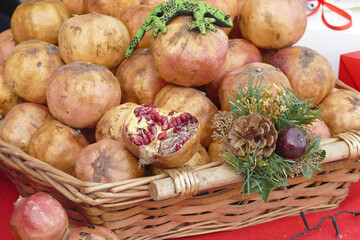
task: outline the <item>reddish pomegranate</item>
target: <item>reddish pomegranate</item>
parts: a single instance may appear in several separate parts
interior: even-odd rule
[[[209,83],[217,78],[225,61],[228,50],[228,37],[222,28],[216,26],[217,31],[216,33],[209,30],[206,31],[206,35],[202,35],[197,28],[190,31],[186,28],[194,22],[191,16],[179,16],[172,20],[167,26],[167,34],[159,32],[157,37],[152,40],[150,46],[155,68],[163,79],[168,82],[174,84],[187,87],[194,86],[201,86]]]
[[[308,129],[311,133],[312,137],[321,136],[321,139],[326,139],[331,137],[331,133],[329,128],[326,124],[322,119],[316,119],[311,125],[307,126]]]
[[[156,97],[154,103],[155,106],[176,110],[177,111],[188,112],[197,117],[200,123],[200,127],[199,127],[201,134],[200,138],[200,142],[206,149],[211,142],[211,137],[213,130],[211,120],[214,114],[216,114],[218,111],[217,107],[212,103],[210,99],[206,97],[204,93],[196,89],[192,88],[181,87],[173,85],[168,85],[161,90]]]
[[[249,63],[256,62],[261,62],[262,58],[261,54],[259,50],[255,45],[248,41],[244,39],[229,39],[229,50],[226,57],[226,60],[222,68],[222,70],[218,78],[205,86],[205,91],[208,97],[213,101],[215,105],[219,105],[219,95],[218,91],[222,81],[230,71],[238,69]]]
[[[96,127],[95,134],[96,141],[107,138],[116,140],[117,141],[123,142],[122,133],[125,120],[133,109],[139,105],[132,103],[124,103],[112,108],[104,114],[98,123]]]
[[[144,167],[139,165],[138,159],[129,152],[123,142],[119,142],[111,139],[103,139],[95,143],[89,145],[81,150],[77,158],[75,165],[75,176],[81,180],[86,181],[106,183],[120,181],[133,178],[143,177],[145,173]]]
[[[135,156],[139,157],[142,164],[151,164],[156,167],[161,167],[166,168],[173,167],[177,167],[188,161],[195,153],[198,149],[199,145],[199,123],[198,119],[189,113],[185,112],[178,112],[174,110],[170,110],[149,105],[141,105],[134,109],[125,121],[123,138],[127,147]]]
[[[122,102],[131,102],[139,104],[153,104],[156,96],[160,90],[169,84],[161,78],[154,67],[152,58],[149,48],[142,48],[134,51],[134,52],[129,59],[125,59],[120,65],[117,71],[116,76],[120,82],[122,93]]]
[[[106,228],[99,226],[95,226],[91,225],[89,226],[83,226],[78,228],[71,232],[67,239],[68,240],[118,240],[118,238],[116,234],[110,230]]]
[[[15,240],[28,240],[32,239],[51,240],[58,240],[63,239],[65,233],[67,235],[68,221],[67,215],[61,204],[49,194],[42,192],[38,192],[27,198],[20,197],[15,203],[15,209],[10,219],[10,226],[11,232]]]
[[[11,31],[11,29],[8,29],[0,33],[0,65],[5,64],[6,61],[8,56],[15,47],[17,43],[15,40]]]

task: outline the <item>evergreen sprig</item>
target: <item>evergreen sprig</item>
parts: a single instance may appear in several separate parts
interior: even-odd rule
[[[265,203],[273,188],[287,185],[286,179],[293,176],[294,173],[302,173],[309,179],[314,171],[320,171],[320,163],[325,157],[325,151],[319,149],[320,138],[315,138],[309,142],[305,153],[298,159],[293,160],[284,158],[278,155],[274,151],[269,157],[264,157],[258,143],[258,145],[253,153],[245,152],[242,157],[235,156],[231,151],[224,151],[220,156],[233,168],[237,175],[243,177],[243,183],[241,192],[249,194],[257,191]],[[252,113],[258,113],[270,120],[278,130],[289,125],[296,125],[303,128],[308,125],[321,116],[321,109],[314,105],[309,104],[310,100],[299,99],[292,90],[282,85],[283,91],[275,86],[267,86],[260,81],[256,81],[253,85],[250,75],[246,86],[239,84],[238,91],[233,91],[233,97],[228,99],[232,113],[234,113],[239,116],[246,116]]]

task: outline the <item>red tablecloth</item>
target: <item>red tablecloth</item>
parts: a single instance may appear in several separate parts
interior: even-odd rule
[[[290,239],[299,232],[303,231],[305,227],[300,216],[288,217],[255,226],[237,230],[183,238],[181,240],[241,240],[273,240]],[[9,219],[14,208],[13,203],[18,198],[18,194],[13,184],[0,172],[0,201],[1,205],[0,212],[0,226],[1,240],[13,240],[9,227]],[[360,182],[351,185],[348,198],[343,201],[338,209],[313,213],[306,215],[307,220],[310,227],[316,226],[321,218],[327,215],[332,215],[341,210],[360,211]],[[342,236],[342,240],[350,240],[360,239],[360,216],[354,216],[351,214],[342,214],[335,218],[337,219],[339,230]],[[330,219],[327,219],[318,230],[311,231],[301,236],[296,238],[296,240],[312,240],[317,239],[338,240],[334,229]]]

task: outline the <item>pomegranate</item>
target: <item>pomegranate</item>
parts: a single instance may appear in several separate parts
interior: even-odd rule
[[[237,4],[238,10],[236,17],[234,19],[233,23],[233,27],[231,31],[228,35],[230,39],[236,39],[243,38],[241,34],[239,23],[239,16],[242,6],[246,0],[237,0]]]
[[[34,39],[45,41],[56,45],[58,42],[58,36],[60,28],[65,20],[69,19],[71,17],[71,13],[64,3],[60,1],[54,0],[30,0],[21,3],[15,10],[12,15],[10,24],[12,32],[16,41],[20,43],[27,40]]]
[[[291,47],[285,48],[279,50],[270,58],[269,63],[275,67],[280,69],[287,77],[290,82],[292,88],[299,98],[310,99],[309,103],[312,104],[317,105],[331,92],[335,85],[336,77],[329,61],[323,56],[310,48],[299,46],[295,46]]]
[[[67,173],[74,176],[74,167],[77,157],[79,153],[88,143],[83,134],[79,131],[77,131],[63,124],[56,120],[45,122],[34,134],[33,134],[29,141],[28,148],[27,150],[28,154],[40,160],[49,164],[54,167]]]
[[[107,138],[116,140],[117,141],[123,142],[122,136],[124,123],[130,112],[139,105],[132,103],[124,103],[112,108],[105,113],[98,123],[96,127],[95,133],[95,137],[97,141]]]
[[[104,227],[91,225],[89,226],[83,226],[78,228],[71,232],[67,239],[68,240],[118,240],[118,238],[116,234],[110,230]]]
[[[26,151],[29,141],[31,137],[38,129],[41,125],[50,120],[53,120],[54,118],[50,113],[47,107],[39,104],[33,103],[21,103],[14,106],[5,117],[3,121],[0,125],[0,138],[9,143],[19,148],[24,151]]]
[[[233,23],[236,21],[238,13],[238,7],[237,0],[201,0],[204,2],[210,5],[211,7],[216,8],[229,15]],[[230,28],[223,28],[226,34],[229,34],[233,28],[234,26]]]
[[[79,15],[84,14],[83,0],[59,0],[62,2],[66,5],[69,10],[71,14],[75,14]]]
[[[18,104],[23,102],[23,99],[16,95],[14,91],[10,88],[5,79],[4,69],[4,65],[0,65],[0,119],[1,117],[5,117],[12,107]]]
[[[86,62],[92,62],[93,64],[102,65],[110,69],[118,65],[125,57],[125,53],[130,43],[130,37],[125,25],[119,20],[114,17],[95,13],[90,14],[76,15],[64,22],[59,32],[58,43],[60,54],[66,64],[77,61]]]
[[[224,151],[228,151],[228,149],[227,145],[225,141],[220,142],[220,140],[218,139],[214,141],[209,145],[208,152],[210,159],[211,162],[222,161],[224,161],[223,160],[220,155]]]
[[[209,155],[206,150],[203,146],[199,146],[199,148],[197,152],[191,157],[189,161],[182,165],[184,166],[184,165],[193,167],[196,166],[204,165],[210,162],[210,158]],[[157,168],[153,166],[151,166],[151,171],[152,175],[155,175],[160,174],[164,172],[164,168]],[[171,168],[166,168],[169,169]]]
[[[10,226],[11,232],[15,240],[28,240],[32,239],[51,240],[58,240],[65,239],[67,233],[68,223],[68,217],[63,207],[55,198],[48,194],[43,192],[38,192],[27,198],[20,197],[14,204],[15,205],[15,209],[10,219]]]
[[[119,142],[111,139],[103,139],[95,143],[91,144],[84,148],[82,150],[79,154],[75,166],[75,176],[84,181],[104,183],[114,182],[134,178],[142,177],[146,174],[143,166],[139,165],[138,159],[129,152],[123,142]]]
[[[8,56],[15,47],[17,43],[15,40],[11,31],[11,29],[8,29],[0,33],[0,65],[1,65],[5,64],[6,60],[7,60]]]
[[[71,127],[78,128],[94,128],[105,112],[120,103],[121,95],[121,91],[119,82],[113,74],[108,69],[103,66],[90,63],[78,62],[74,62],[58,68],[54,71],[49,80],[49,85],[46,91],[48,106],[54,117],[63,123]]]
[[[248,41],[244,39],[229,39],[229,50],[226,57],[226,60],[222,68],[222,70],[218,78],[206,85],[204,89],[208,97],[212,100],[215,105],[219,106],[219,97],[218,90],[221,84],[221,83],[228,73],[241,67],[249,63],[256,62],[261,62],[262,58],[261,54],[258,48],[254,45]]]
[[[195,153],[198,149],[199,145],[199,122],[197,118],[189,113],[185,112],[178,112],[174,110],[169,110],[164,108],[160,108],[150,105],[141,105],[134,109],[125,121],[123,132],[123,138],[127,147],[135,156],[139,157],[142,164],[151,164],[156,167],[166,168],[177,167],[188,161]]]
[[[5,77],[8,84],[16,94],[28,101],[37,103],[46,104],[47,100],[46,97],[46,90],[48,86],[50,76],[56,68],[64,65],[57,46],[47,42],[38,40],[27,40],[17,45],[8,57],[5,66]]]
[[[120,10],[133,7],[141,4],[141,0],[83,0],[83,4],[85,13],[91,13],[95,12],[101,14],[113,16]]]
[[[228,101],[228,97],[232,98],[233,94],[233,91],[238,91],[240,84],[244,86],[248,84],[249,79],[253,85],[260,83],[269,87],[271,86],[271,91],[275,92],[279,89],[284,91],[282,85],[290,89],[291,89],[290,83],[286,76],[278,69],[268,64],[258,62],[254,63],[247,64],[239,69],[233,71],[229,73],[221,83],[219,90],[219,99],[222,111],[230,111],[230,105]]]
[[[217,78],[225,61],[228,50],[228,37],[222,28],[215,26],[218,32],[207,30],[206,35],[202,35],[197,28],[190,31],[186,28],[194,22],[192,16],[179,16],[170,21],[168,25],[166,34],[159,32],[157,37],[152,40],[150,45],[151,53],[153,57],[154,65],[160,76],[167,82],[186,87],[195,86],[201,86],[209,83]]]
[[[116,13],[115,17],[124,23],[128,30],[130,35],[130,39],[133,39],[135,37],[136,33],[141,26],[145,20],[146,18],[154,7],[153,5],[138,5],[138,6],[127,8],[121,10]],[[153,37],[153,30],[151,29],[145,33],[138,45],[137,48],[149,48],[150,46],[150,42]]]
[[[321,140],[326,139],[331,137],[330,129],[329,128],[326,124],[322,119],[316,119],[311,125],[307,126],[308,131],[310,132],[312,137],[321,136]]]
[[[327,96],[323,100],[320,104],[320,107],[323,108],[323,114],[322,119],[326,124],[329,128],[332,136],[336,135],[336,134],[353,130],[360,131],[360,121],[358,120],[360,115],[360,93],[351,92],[343,89],[338,89],[340,90],[334,91]]]
[[[154,105],[157,106],[178,111],[188,112],[197,117],[200,123],[199,129],[201,133],[200,142],[206,149],[212,141],[211,136],[213,132],[211,120],[214,114],[218,113],[217,107],[212,103],[210,99],[206,97],[204,93],[198,90],[191,88],[181,87],[173,85],[168,85],[161,90],[155,98]]]
[[[239,16],[239,23],[241,32],[244,38],[250,41],[258,47],[272,49],[278,49],[290,46],[296,43],[303,35],[305,31],[307,23],[307,16],[302,2],[298,0],[250,0],[243,3]]]
[[[153,104],[155,98],[158,93],[164,86],[169,85],[159,75],[155,69],[153,64],[153,60],[149,48],[142,48],[134,51],[134,52],[129,59],[125,59],[120,65],[117,71],[116,76],[120,82],[122,93],[122,102],[131,102],[139,104]]]

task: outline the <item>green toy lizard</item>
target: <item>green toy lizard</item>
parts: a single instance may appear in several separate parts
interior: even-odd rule
[[[188,31],[198,27],[202,35],[206,35],[206,29],[216,32],[216,28],[210,23],[213,23],[221,27],[232,27],[233,25],[229,15],[226,14],[218,9],[213,8],[206,3],[201,1],[189,0],[168,0],[159,5],[152,10],[143,23],[137,32],[135,36],[131,42],[126,52],[125,57],[129,58],[146,32],[153,28],[153,33],[154,39],[157,35],[159,30],[163,33],[167,32],[166,24],[172,19],[177,16],[182,15],[192,15],[195,20],[189,27],[188,25]]]

